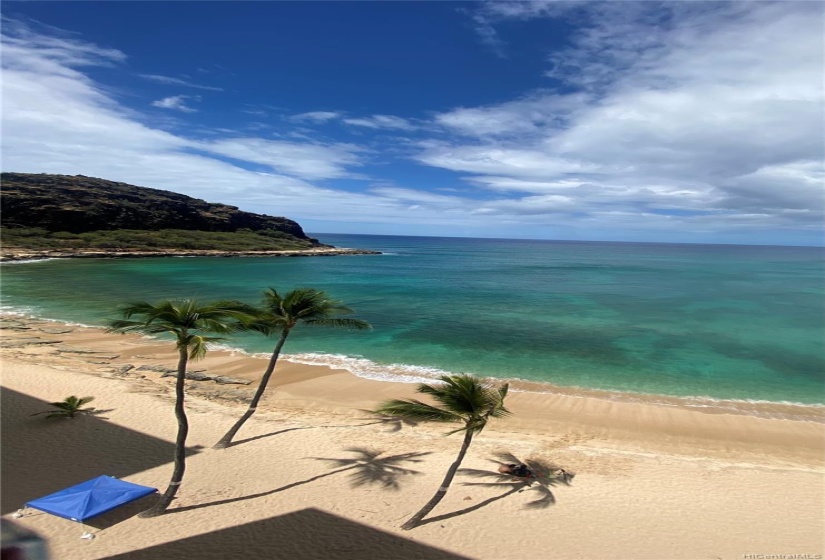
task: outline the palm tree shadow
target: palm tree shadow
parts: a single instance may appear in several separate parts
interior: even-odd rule
[[[101,417],[102,414],[110,413],[116,409],[101,409],[93,408],[91,409],[82,411],[83,416],[84,415],[96,417],[100,417],[103,419],[109,419],[106,417]]]
[[[85,417],[92,417],[104,420],[108,420],[109,418],[101,415],[114,411],[116,409],[107,409],[89,408],[87,409],[82,409],[75,412],[75,418],[69,418],[65,417],[59,418],[50,418],[46,416],[42,416],[37,420],[44,420],[48,422],[52,422],[56,419],[63,419],[74,420],[81,419]],[[49,410],[28,415],[31,416],[38,416],[59,411]]]
[[[504,484],[495,483],[496,486],[509,486],[512,488],[504,493],[493,497],[466,508],[449,513],[436,516],[430,518],[422,521],[419,525],[424,525],[445,520],[472,512],[504,498],[523,489],[527,484],[520,482]]]
[[[229,447],[232,447],[253,441],[277,435],[295,430],[310,429],[315,428],[311,426],[305,427],[296,427],[288,428],[265,434],[250,437],[242,440],[234,441],[232,443]]]
[[[316,460],[331,462],[340,468],[302,480],[291,483],[281,487],[250,495],[181,507],[168,510],[168,514],[184,512],[207,507],[227,504],[259,498],[294,488],[341,472],[352,471],[350,477],[352,486],[361,486],[371,484],[380,484],[383,488],[394,489],[400,488],[398,480],[401,476],[419,474],[421,472],[398,466],[398,463],[409,462],[415,463],[421,461],[417,457],[429,454],[428,452],[410,453],[389,456],[381,458],[383,451],[376,451],[365,448],[348,448],[345,450],[356,454],[356,458],[312,458]]]
[[[312,458],[316,460],[328,462],[342,468],[334,472],[349,469],[354,469],[350,476],[351,486],[356,487],[375,484],[387,489],[396,490],[400,489],[399,479],[403,476],[421,474],[419,471],[399,466],[400,463],[418,463],[423,461],[418,458],[430,454],[430,452],[413,452],[388,456],[381,458],[383,451],[377,451],[367,448],[353,447],[345,450],[357,454],[357,458],[346,458],[342,459],[330,458]]]
[[[383,414],[372,410],[362,409],[357,409],[363,412],[368,413],[373,421],[365,424],[361,424],[358,426],[363,426],[381,424],[388,427],[388,432],[398,432],[405,426],[414,427],[421,423],[414,420],[398,416]]]
[[[273,432],[250,437],[242,440],[233,441],[228,447],[232,447],[253,441],[277,435],[295,430],[310,429],[339,428],[346,428],[366,426],[377,424],[399,424],[390,431],[400,431],[402,422],[409,425],[415,425],[415,423],[404,421],[398,418],[391,418],[389,417],[380,419],[376,421],[359,424],[327,425],[296,427],[288,428]]]
[[[575,474],[566,471],[557,465],[543,459],[529,458],[522,461],[510,452],[496,453],[497,459],[489,459],[500,467],[513,464],[525,464],[533,475],[529,478],[518,477],[495,470],[489,470],[465,468],[459,469],[459,473],[468,476],[488,480],[484,482],[462,482],[463,486],[483,486],[499,488],[509,487],[510,489],[503,493],[466,508],[449,513],[436,516],[422,521],[421,525],[441,521],[472,512],[511,495],[527,490],[539,494],[537,498],[526,503],[524,507],[528,509],[544,509],[556,503],[555,497],[550,487],[560,485],[569,485]]]

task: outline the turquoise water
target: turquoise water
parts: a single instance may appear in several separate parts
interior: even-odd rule
[[[2,264],[2,305],[43,317],[99,325],[114,317],[117,306],[126,301],[189,297],[205,300],[233,298],[255,303],[266,286],[284,291],[301,286],[320,288],[347,303],[375,327],[370,333],[304,328],[294,331],[286,350],[301,361],[345,365],[359,374],[377,377],[414,376],[441,371],[530,380],[565,386],[651,394],[825,404],[825,261],[822,248],[577,242],[338,235],[315,234],[324,242],[339,246],[381,250],[384,255],[301,258],[175,258],[111,260],[60,260]],[[246,335],[227,342],[253,352],[269,352],[273,341]]]

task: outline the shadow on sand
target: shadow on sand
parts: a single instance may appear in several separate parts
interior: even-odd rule
[[[104,474],[122,478],[172,462],[174,450],[173,443],[122,427],[93,415],[80,415],[73,419],[49,419],[31,414],[49,409],[49,403],[3,387],[0,391],[0,411],[2,415],[0,426],[3,448],[0,458],[0,506],[3,514],[13,512],[29,501]],[[153,481],[152,486],[166,486],[168,476],[165,472],[159,480]],[[189,448],[187,455],[197,453],[197,448]],[[95,519],[104,519],[108,514]]]
[[[167,514],[173,514],[213,506],[221,505],[260,498],[301,486],[332,475],[345,472],[350,472],[350,482],[353,487],[369,485],[380,485],[382,488],[396,490],[400,488],[399,479],[403,476],[419,474],[419,472],[399,465],[403,463],[415,463],[420,462],[419,457],[429,454],[424,452],[415,452],[382,457],[383,452],[364,448],[348,448],[345,450],[354,453],[356,457],[338,458],[312,458],[317,460],[331,463],[335,469],[306,479],[294,482],[278,488],[244,496],[181,507],[167,510]]]
[[[382,424],[388,427],[388,431],[396,432],[400,430],[403,425],[415,426],[416,423],[394,417],[384,416],[373,414],[379,418],[368,418],[360,420],[370,420],[364,423],[356,424],[326,425],[295,427],[287,428],[272,432],[246,438],[241,440],[234,441],[227,447],[232,447],[258,440],[297,430],[316,429],[350,428]],[[366,413],[372,411],[362,410]]]
[[[366,560],[370,559],[405,560],[471,560],[466,557],[417,542],[312,508],[308,508],[280,516],[162,544],[144,549],[107,557],[102,560],[155,560],[167,558],[191,558],[201,560],[243,559],[248,560]]]
[[[475,511],[513,494],[527,491],[536,497],[523,506],[528,509],[544,509],[556,503],[555,497],[550,488],[559,485],[569,486],[571,481],[575,475],[566,471],[557,465],[542,459],[529,459],[521,460],[509,452],[495,454],[497,458],[489,460],[497,466],[496,470],[471,469],[467,468],[459,469],[458,473],[467,476],[486,480],[482,482],[461,482],[465,486],[483,486],[497,488],[510,488],[506,492],[482,501],[469,507],[449,513],[439,515],[425,519],[420,525],[424,525],[452,518]],[[531,476],[527,479],[500,472],[498,467],[512,464],[523,464],[530,470]]]

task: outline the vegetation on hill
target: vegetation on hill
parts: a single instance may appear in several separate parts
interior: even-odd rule
[[[2,173],[2,196],[0,202],[3,247],[44,250],[103,249],[138,250],[209,250],[242,251],[291,250],[325,246],[305,234],[299,224],[286,218],[244,212],[233,206],[207,202],[177,193],[82,176],[12,173]]]
[[[257,232],[242,230],[235,232],[212,232],[169,229],[156,231],[136,230],[123,230],[95,231],[76,234],[64,231],[50,232],[41,228],[10,228],[2,227],[0,231],[0,238],[5,249],[18,248],[37,250],[72,250],[89,249],[131,251],[194,250],[240,251],[262,251],[306,249],[319,246],[309,241],[296,238],[283,232],[268,230]]]

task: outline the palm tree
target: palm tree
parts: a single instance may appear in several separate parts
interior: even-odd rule
[[[481,432],[490,418],[500,418],[511,414],[503,405],[509,387],[507,383],[497,389],[470,375],[453,375],[440,377],[441,384],[419,384],[416,392],[426,394],[433,398],[441,406],[435,406],[416,400],[393,400],[385,402],[375,412],[379,414],[400,417],[408,420],[453,423],[463,423],[462,427],[449,431],[447,435],[464,431],[464,441],[456,459],[449,468],[442,483],[433,497],[425,506],[402,525],[402,529],[409,530],[418,526],[426,515],[430,513],[444,497],[472,441],[473,436]]]
[[[201,358],[207,353],[207,343],[222,339],[218,337],[204,336],[208,334],[226,334],[240,328],[240,322],[250,318],[248,305],[233,301],[216,302],[202,305],[193,300],[166,301],[155,304],[140,302],[128,304],[119,310],[124,319],[110,321],[108,332],[155,334],[169,334],[174,335],[179,356],[175,389],[175,412],[178,428],[175,444],[173,473],[166,491],[154,506],[139,515],[143,517],[153,517],[164,513],[177,493],[185,471],[185,445],[188,432],[188,423],[184,406],[184,387],[188,361]],[[131,317],[141,317],[137,321]]]
[[[49,404],[58,409],[34,413],[30,415],[32,416],[43,414],[47,414],[47,418],[68,418],[73,419],[77,414],[84,413],[93,413],[95,407],[87,408],[80,408],[95,399],[91,396],[79,398],[75,396],[69,396],[62,401],[49,403]]]
[[[262,378],[247,410],[232,427],[213,447],[218,450],[228,447],[239,430],[254,413],[273,373],[281,351],[292,329],[299,324],[318,326],[360,329],[370,329],[370,324],[363,320],[338,317],[354,311],[339,301],[330,299],[324,291],[308,288],[295,289],[282,297],[274,288],[269,288],[264,293],[263,305],[255,319],[247,325],[247,329],[257,331],[269,337],[279,333],[279,337]]]

